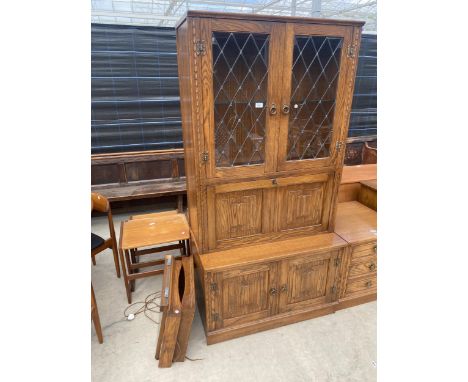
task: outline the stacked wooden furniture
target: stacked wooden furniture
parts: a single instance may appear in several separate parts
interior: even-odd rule
[[[197,296],[206,331],[208,344],[303,319],[333,312],[339,304],[342,264],[349,244],[334,232],[338,190],[343,166],[344,144],[347,134],[359,47],[362,22],[259,15],[231,14],[191,11],[177,24],[177,42],[189,220],[193,233],[198,289]]]
[[[195,297],[193,260],[193,256],[184,256],[180,260],[176,260],[170,255],[166,255],[165,259],[164,268],[163,285],[160,306],[163,313],[161,320],[160,329],[157,344],[155,358],[159,361],[158,365],[163,368],[172,366],[172,362],[183,362],[185,361],[190,332],[195,310]]]

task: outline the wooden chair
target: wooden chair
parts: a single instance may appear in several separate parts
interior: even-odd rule
[[[117,277],[120,278],[120,268],[115,234],[110,205],[108,200],[103,196],[97,193],[91,193],[92,205],[92,211],[106,212],[108,216],[109,229],[110,233],[110,238],[106,239],[103,238],[98,235],[91,233],[91,254],[93,265],[97,265],[96,264],[95,256],[99,253],[103,251],[108,248],[112,249],[116,271]]]
[[[367,143],[369,142],[365,142],[364,145],[362,152],[362,164],[376,164],[377,162],[377,148],[372,147]]]
[[[91,318],[94,324],[99,343],[102,344],[103,342],[103,338],[100,320],[96,301],[92,284],[91,285]]]

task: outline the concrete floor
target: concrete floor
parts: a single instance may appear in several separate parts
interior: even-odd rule
[[[199,313],[195,315],[187,353],[190,358],[199,358],[203,360],[174,363],[170,369],[159,369],[154,356],[159,326],[141,314],[132,321],[125,321],[123,313],[127,305],[123,279],[117,279],[111,251],[107,250],[96,257],[97,265],[92,267],[92,278],[104,335],[104,344],[99,344],[91,322],[92,370],[93,382],[190,381],[243,381],[330,381],[376,381],[376,303],[374,302],[339,311],[334,314],[274,329],[213,345],[207,346]],[[161,290],[162,276],[136,280],[136,289],[132,296],[133,302],[143,301],[148,294]],[[92,232],[108,237],[107,221],[105,217],[92,218]],[[118,236],[121,221],[128,218],[129,214],[116,214],[113,219]],[[160,315],[152,315],[158,322]]]

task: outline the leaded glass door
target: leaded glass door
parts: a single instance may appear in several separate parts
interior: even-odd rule
[[[273,144],[272,133],[279,122],[278,113],[274,100],[279,100],[280,88],[278,82],[274,83],[273,79],[277,78],[281,79],[281,26],[270,23],[207,19],[201,20],[202,26],[201,39],[205,48],[202,58],[202,82],[204,111],[204,158],[207,177],[239,177],[260,175],[266,172],[274,170],[276,153]]]
[[[346,131],[346,103],[351,102],[352,92],[346,85],[347,69],[348,63],[347,48],[351,42],[351,33],[347,28],[336,26],[315,26],[296,24],[287,24],[283,75],[283,94],[281,108],[281,118],[278,151],[278,170],[282,171],[286,170],[332,166],[336,165],[338,149]]]

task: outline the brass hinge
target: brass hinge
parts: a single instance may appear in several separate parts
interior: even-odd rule
[[[343,145],[343,142],[341,141],[337,141],[336,144],[336,148],[338,152],[340,151]]]
[[[217,283],[211,283],[210,286],[210,290],[214,292],[218,290],[218,288]]]
[[[195,51],[197,56],[204,55],[205,55],[206,51],[205,42],[204,40],[198,40],[196,41],[195,42]]]
[[[339,266],[341,262],[341,258],[340,257],[336,257],[334,262],[335,266]]]
[[[348,48],[348,57],[352,57],[351,58],[355,57],[355,49],[354,45],[349,45]]]
[[[206,163],[208,161],[209,157],[208,151],[207,153],[206,151],[202,153],[201,156],[201,160]]]
[[[214,321],[218,321],[219,319],[219,314],[217,313],[213,313],[212,316],[212,320]]]

